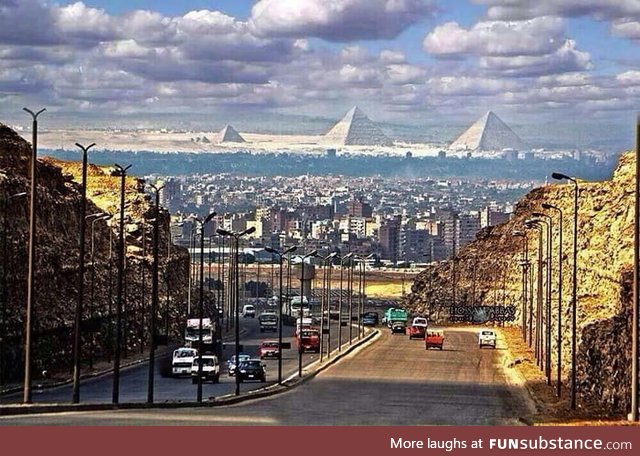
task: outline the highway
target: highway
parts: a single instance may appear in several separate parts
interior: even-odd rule
[[[192,384],[190,377],[173,378],[160,376],[159,361],[156,368],[154,398],[155,402],[196,401],[197,385]],[[120,402],[146,402],[147,396],[148,362],[144,362],[121,370],[120,383]],[[98,377],[81,381],[81,402],[100,403],[110,403],[112,399],[113,376],[109,373]],[[264,339],[277,339],[277,332],[260,332],[258,318],[241,318],[243,352],[257,358],[259,346]],[[33,390],[33,403],[69,403],[72,396],[72,386],[69,384],[54,388]],[[221,364],[220,383],[216,384],[209,382],[203,383],[203,399],[235,393],[235,377],[227,376],[226,363]],[[291,349],[283,351],[283,379],[298,372],[298,354],[293,336],[294,328],[290,326],[283,326],[283,342],[291,342]],[[240,386],[241,392],[262,388],[277,382],[278,370],[278,359],[265,359],[267,375],[267,382],[243,382]],[[22,399],[22,392],[2,396],[2,404],[19,403]],[[337,322],[332,322],[331,345],[332,350],[338,347],[337,330]],[[234,341],[226,342],[223,354],[225,360],[235,353]],[[317,360],[320,356],[315,353],[304,353],[303,358],[303,365],[307,365]],[[343,327],[342,342],[348,341],[349,328]],[[357,329],[353,328],[353,338],[357,337]]]
[[[444,350],[425,350],[421,340],[408,340],[407,336],[391,335],[387,329],[382,329],[378,341],[355,352],[318,375],[315,379],[283,394],[224,407],[190,409],[132,410],[101,412],[86,412],[0,418],[0,425],[28,424],[107,425],[511,425],[520,424],[518,417],[531,413],[524,390],[507,384],[503,373],[499,353],[501,349],[478,349],[476,332],[470,329],[446,329]]]

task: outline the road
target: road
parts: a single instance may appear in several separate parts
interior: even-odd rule
[[[284,394],[231,406],[199,409],[155,410],[137,410],[72,413],[0,418],[0,424],[137,425],[508,425],[519,424],[518,418],[531,412],[522,389],[507,384],[502,371],[500,356],[501,349],[478,349],[476,333],[470,329],[446,329],[444,350],[425,350],[422,340],[408,340],[408,336],[392,335],[385,328],[376,342],[350,355],[318,375],[315,379]]]
[[[196,401],[197,385],[193,385],[190,377],[174,378],[160,376],[159,363],[157,363],[154,396],[155,402],[178,401]],[[146,402],[147,394],[148,363],[144,362],[121,370],[120,383],[120,402]],[[81,402],[100,403],[111,403],[113,376],[109,374],[81,381]],[[264,339],[277,339],[277,332],[260,332],[258,318],[242,318],[241,325],[244,331],[241,340],[244,353],[257,357],[259,346]],[[72,385],[65,385],[54,388],[33,390],[33,403],[69,403],[72,396]],[[203,398],[217,397],[235,393],[235,378],[227,375],[226,362],[221,365],[220,383],[214,384],[207,382],[203,384]],[[298,354],[293,336],[294,327],[283,326],[283,341],[291,343],[292,350],[283,350],[283,380],[298,371]],[[243,382],[240,386],[241,392],[253,390],[277,383],[278,365],[277,359],[265,359],[267,374],[267,383]],[[22,392],[2,396],[2,404],[19,403],[22,399]],[[332,350],[337,348],[338,344],[336,322],[332,322],[331,345]],[[303,356],[303,365],[307,365],[317,360],[320,355],[306,352]],[[223,359],[227,359],[235,353],[234,342],[229,342],[223,352]],[[348,328],[343,328],[342,342],[348,340]],[[353,328],[354,341],[357,334],[357,329]]]

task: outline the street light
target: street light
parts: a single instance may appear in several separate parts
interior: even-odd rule
[[[546,312],[546,334],[545,369],[545,374],[547,378],[547,385],[551,385],[551,314],[551,296],[552,266],[552,246],[551,246],[553,218],[548,214],[539,212],[535,212],[531,215],[546,219],[547,231],[547,258],[546,262],[547,266],[547,289]]]
[[[341,352],[342,340],[342,321],[343,315],[342,317],[343,303],[343,280],[344,262],[345,258],[350,260],[353,255],[352,252],[340,258],[340,286],[339,309],[338,342],[338,351]]]
[[[526,307],[528,292],[527,288],[528,282],[527,276],[529,263],[528,258],[528,237],[525,231],[513,231],[511,235],[518,237],[522,237],[523,241],[522,248],[522,256],[521,265],[523,270],[522,275],[522,330],[523,340],[526,341],[526,330],[527,324],[526,311]]]
[[[325,303],[326,301],[327,313],[327,322],[328,342],[327,357],[329,357],[328,353],[330,352],[330,293],[331,261],[338,253],[334,252],[326,256],[314,255],[321,260],[321,265],[323,269],[322,295],[320,317],[321,317],[320,338],[320,362],[322,362],[324,353],[323,349],[324,347],[324,334],[325,330],[324,325],[325,319],[324,315],[325,309]]]
[[[543,298],[542,293],[542,272],[543,266],[542,262],[543,250],[543,239],[542,224],[540,220],[528,220],[525,222],[528,229],[532,229],[534,228],[538,230],[537,270],[537,290],[536,319],[535,344],[535,355],[538,367],[542,367],[541,360],[542,362],[541,346],[542,340],[541,336],[542,322],[542,302]]]
[[[24,372],[23,403],[27,404],[31,403],[32,399],[31,385],[32,353],[33,313],[34,289],[34,275],[35,271],[34,267],[36,251],[36,207],[37,203],[36,199],[37,193],[37,140],[38,116],[47,109],[42,109],[36,113],[25,107],[22,109],[32,116],[32,153],[31,162],[30,207],[29,242],[28,265],[27,292],[27,299],[25,325],[25,361]]]
[[[246,235],[252,234],[257,229],[253,226],[241,232],[234,232],[221,229],[217,229],[217,233],[222,236],[227,236],[235,238],[235,263],[234,267],[235,285],[234,299],[235,321],[235,360],[236,364],[235,383],[235,394],[237,397],[240,393],[239,356],[240,354],[240,346],[239,342],[240,338],[239,329],[239,309],[238,305],[239,289],[239,272],[238,268],[239,254],[239,242],[240,238]]]
[[[542,206],[544,209],[557,211],[559,215],[559,242],[558,265],[558,302],[557,325],[557,379],[556,392],[558,397],[561,397],[562,377],[562,296],[562,290],[563,284],[562,280],[563,270],[562,262],[563,258],[563,211],[558,207],[547,203],[543,203]]]
[[[577,272],[577,247],[578,225],[578,204],[579,190],[578,183],[576,179],[566,175],[558,173],[553,173],[552,178],[558,180],[570,180],[574,185],[574,219],[573,242],[573,267],[572,290],[572,336],[571,345],[572,355],[571,360],[572,364],[571,369],[571,409],[576,410],[577,394],[576,376],[577,362]],[[636,255],[638,245],[636,243]],[[636,405],[636,414],[637,412],[637,403]]]
[[[93,319],[95,308],[94,301],[95,303],[95,255],[94,257],[95,233],[94,228],[96,222],[108,220],[112,218],[112,215],[104,213],[100,213],[91,223],[91,257],[90,298],[89,320]],[[93,368],[94,337],[93,331],[90,338],[89,361],[89,369]],[[86,216],[87,219],[93,216]]]
[[[635,177],[634,232],[634,269],[632,319],[632,352],[631,411],[629,415],[629,420],[634,421],[638,421],[639,405],[639,363],[638,359],[639,355],[639,330],[640,308],[640,289],[639,291],[640,257],[639,253],[640,245],[640,118],[638,118],[636,125]]]
[[[124,279],[124,273],[126,265],[125,248],[124,218],[126,181],[127,171],[133,165],[129,165],[125,167],[115,164],[115,167],[121,179],[120,192],[120,209],[119,232],[118,257],[117,297],[116,318],[116,337],[114,359],[113,381],[112,402],[116,405],[119,401],[120,367],[121,350],[122,328],[123,293]]]
[[[148,380],[147,403],[153,403],[154,399],[154,381],[155,365],[156,331],[158,299],[159,277],[159,244],[160,196],[160,192],[165,186],[158,187],[152,184],[148,184],[150,188],[155,191],[155,215],[154,222],[153,245],[152,287],[152,298],[150,316],[150,344],[149,353]]]
[[[279,264],[279,297],[278,301],[279,303],[278,326],[279,355],[278,360],[278,384],[282,384],[282,334],[283,318],[282,297],[283,275],[283,258],[284,256],[297,250],[297,246],[292,246],[284,251],[280,252],[270,247],[265,247],[265,251],[278,256]]]
[[[196,220],[199,224],[200,232],[200,282],[199,289],[200,293],[199,298],[199,336],[198,359],[198,370],[197,393],[197,402],[202,402],[202,369],[203,371],[202,354],[204,345],[203,336],[204,299],[204,248],[205,230],[206,224],[210,222],[217,214],[213,211],[203,220],[196,218]],[[216,323],[216,339],[217,337],[218,326]],[[215,318],[218,319],[218,314],[216,310]],[[236,375],[238,375],[238,371],[236,371]]]
[[[304,296],[304,268],[305,260],[308,258],[317,256],[318,254],[317,250],[313,250],[313,251],[301,257],[301,268],[300,291],[301,298],[300,313],[300,329],[298,330],[296,324],[296,333],[298,340],[298,376],[302,378],[302,360],[303,350],[301,340],[301,335],[302,323],[304,315],[304,308],[303,304]]]

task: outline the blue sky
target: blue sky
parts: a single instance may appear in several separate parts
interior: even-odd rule
[[[0,2],[0,115],[10,118],[24,103],[45,105],[71,121],[101,112],[111,115],[163,114],[182,122],[187,111],[217,116],[230,111],[258,116],[300,114],[313,117],[338,118],[352,105],[359,104],[377,120],[400,124],[467,122],[492,109],[517,122],[533,124],[555,119],[582,118],[625,124],[640,103],[640,0],[536,0],[301,0],[211,1],[86,0],[82,2],[22,0]]]

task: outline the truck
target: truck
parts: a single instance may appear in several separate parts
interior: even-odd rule
[[[197,357],[198,353],[196,349],[188,347],[182,347],[175,350],[174,349],[171,366],[171,375],[172,377],[191,375],[192,373],[192,366],[194,361]]]
[[[278,328],[278,315],[274,312],[270,312],[266,311],[260,314],[258,318],[260,327],[260,332],[271,331],[277,332]]]
[[[202,363],[201,375],[202,381],[210,381],[213,383],[219,383],[220,369],[220,365],[217,356],[213,355],[202,355],[201,359],[198,355],[194,358],[191,369],[192,384],[198,384],[199,365],[200,358]]]
[[[408,318],[408,313],[406,310],[399,308],[390,308],[385,311],[384,319],[383,317],[383,323],[390,327],[392,326],[393,322],[400,321],[406,322]]]
[[[443,330],[439,329],[427,329],[425,333],[425,339],[424,337],[425,345],[425,349],[434,348],[441,350],[443,350],[444,334]]]
[[[298,349],[303,352],[307,351],[311,351],[319,353],[320,349],[320,335],[318,329],[308,328],[303,328],[299,333],[299,334],[296,338]]]
[[[210,354],[214,352],[215,334],[215,326],[213,320],[210,318],[202,318],[202,347],[200,347],[200,334],[199,330],[200,326],[200,318],[191,318],[187,320],[187,325],[185,331],[185,347],[199,348],[203,354],[208,353]]]

